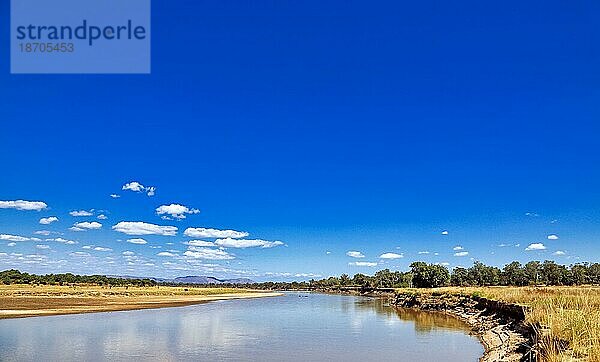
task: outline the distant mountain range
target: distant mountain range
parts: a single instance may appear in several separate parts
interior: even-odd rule
[[[126,279],[149,279],[161,283],[189,284],[250,284],[255,282],[250,279],[246,278],[220,279],[214,277],[206,276],[190,276],[178,277],[173,279],[146,277],[133,276],[125,275],[121,276],[117,275],[107,275],[107,277]]]

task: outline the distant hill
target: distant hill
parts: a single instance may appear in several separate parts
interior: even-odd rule
[[[218,279],[213,277],[205,276],[187,276],[183,277],[178,277],[172,280],[174,283],[189,284],[221,284],[225,283],[236,284],[245,284],[254,283],[254,281],[246,278],[226,279]]]
[[[119,276],[115,275],[107,275],[107,277],[126,279],[149,279],[161,283],[191,284],[247,284],[254,283],[254,281],[250,279],[246,278],[220,279],[214,277],[206,276],[189,276],[179,277],[172,279],[134,276],[126,275]]]

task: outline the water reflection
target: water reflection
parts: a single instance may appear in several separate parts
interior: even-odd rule
[[[384,301],[357,297],[328,295],[299,293],[289,293],[282,297],[225,301],[186,307],[121,312],[0,320],[0,361],[130,361],[134,360],[155,361],[184,361],[193,360],[216,361],[387,361],[476,361],[483,349],[476,339],[468,335],[460,322],[447,316],[387,308]]]
[[[367,298],[356,301],[357,308],[368,309],[373,309],[377,313],[385,316],[390,319],[396,317],[404,321],[409,321],[414,323],[415,331],[419,333],[428,333],[434,330],[464,331],[468,333],[471,329],[466,323],[452,316],[439,312],[425,312],[414,309],[406,308],[399,308],[391,307],[387,301],[383,299]]]

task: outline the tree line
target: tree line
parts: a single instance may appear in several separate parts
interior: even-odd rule
[[[156,281],[149,279],[135,279],[108,277],[103,275],[76,275],[71,273],[39,275],[21,272],[18,270],[13,269],[0,272],[0,283],[5,284],[61,285],[88,284],[114,286],[153,286],[158,285]]]
[[[401,288],[405,287],[426,288],[449,286],[488,286],[571,285],[600,284],[600,263],[579,263],[568,266],[558,264],[548,260],[543,262],[531,261],[523,265],[516,261],[506,264],[502,269],[493,266],[489,266],[477,261],[469,268],[457,267],[450,271],[446,266],[421,262],[412,262],[409,271],[392,271],[388,269],[380,270],[371,276],[359,273],[351,277],[347,274],[318,280],[286,282],[268,282],[245,284],[177,284],[149,279],[118,278],[101,275],[76,275],[71,273],[39,275],[24,273],[14,269],[0,272],[0,284],[26,284],[59,285],[88,284],[114,286],[152,286],[163,285],[167,286],[222,287],[231,287],[276,290],[328,290],[348,287],[371,288]]]
[[[537,285],[564,286],[591,284],[600,284],[600,264],[580,263],[567,266],[558,264],[553,261],[547,260],[543,262],[531,261],[523,265],[515,260],[501,268],[489,266],[477,261],[469,268],[457,267],[450,271],[447,267],[437,264],[428,264],[424,262],[413,262],[410,266],[410,270],[405,272],[386,269],[378,271],[372,276],[358,273],[351,277],[344,273],[339,277],[331,277],[319,280],[311,280],[307,282],[271,282],[250,284],[250,287],[261,289],[320,289],[324,290],[348,287],[373,288],[403,288],[407,287],[422,288],[430,288],[448,286],[524,286]]]

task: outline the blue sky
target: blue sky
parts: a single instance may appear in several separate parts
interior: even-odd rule
[[[152,75],[9,75],[9,54],[0,57],[0,201],[0,235],[0,269],[17,268],[26,271],[124,274],[149,276],[212,275],[219,277],[246,276],[255,279],[301,279],[345,273],[371,273],[381,268],[404,269],[414,260],[469,266],[474,259],[498,266],[513,260],[552,259],[565,264],[599,260],[600,211],[599,30],[596,23],[600,4],[591,2],[512,2],[497,4],[464,1],[460,4],[376,2],[367,8],[360,2],[154,2],[152,10]],[[178,228],[175,235],[129,235],[112,228],[120,222],[138,222]],[[249,233],[234,239],[185,236],[187,228],[208,228]],[[156,214],[160,205],[181,205],[201,212],[182,215]],[[133,181],[156,189],[154,196],[122,188]],[[100,229],[70,230],[77,222],[101,223]],[[18,200],[43,202],[48,206],[36,212],[40,205],[7,202]],[[8,21],[9,7],[5,1],[0,8],[2,20]],[[212,242],[211,246],[186,245],[191,239]],[[9,27],[0,27],[0,38],[9,40]],[[43,226],[39,220],[53,216],[60,220]],[[91,216],[70,216],[70,211],[88,211]],[[143,238],[147,244],[127,243],[127,239]]]

